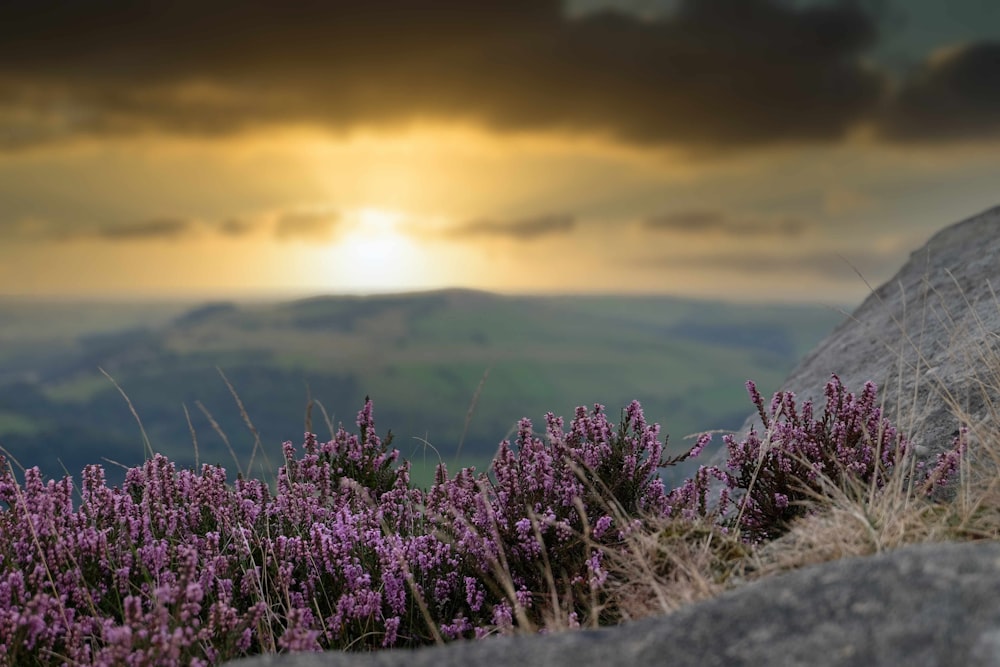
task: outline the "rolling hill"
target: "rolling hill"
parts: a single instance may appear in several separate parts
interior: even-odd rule
[[[124,397],[100,369],[113,378],[134,406],[152,446],[183,465],[218,463],[237,470],[220,430],[232,446],[241,470],[249,463],[254,441],[220,369],[225,375],[259,433],[264,456],[256,455],[253,474],[269,476],[280,462],[280,442],[300,443],[305,429],[329,436],[323,412],[350,429],[366,395],[373,398],[379,431],[393,430],[395,446],[420,469],[415,476],[423,482],[439,456],[452,465],[461,442],[460,463],[483,466],[523,415],[539,424],[547,410],[568,416],[577,405],[605,404],[614,418],[631,399],[641,400],[649,420],[661,423],[674,451],[682,449],[684,436],[704,430],[737,428],[750,410],[743,384],[753,378],[764,391],[774,391],[789,369],[844,317],[837,309],[811,306],[745,305],[645,296],[505,296],[462,289],[423,293],[364,297],[332,296],[277,303],[39,304],[0,300],[0,443],[24,466],[39,465],[48,475],[77,474],[86,463],[105,463],[113,480],[121,471],[113,462],[135,466],[144,456],[143,436]]]

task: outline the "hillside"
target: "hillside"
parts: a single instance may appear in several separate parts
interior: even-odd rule
[[[641,401],[650,420],[661,422],[676,451],[693,431],[737,428],[750,410],[743,386],[750,377],[765,391],[772,392],[794,363],[844,317],[836,309],[820,307],[743,305],[647,296],[516,297],[462,290],[366,297],[324,297],[279,303],[143,304],[0,303],[0,441],[24,466],[39,465],[47,474],[78,473],[83,465],[108,459],[131,466],[143,459],[142,435],[123,397],[99,369],[107,371],[130,398],[155,449],[184,465],[195,464],[194,436],[200,461],[235,467],[227,448],[204,412],[213,415],[245,467],[254,442],[218,369],[230,380],[258,431],[271,467],[278,463],[281,441],[301,442],[310,397],[323,405],[333,421],[351,424],[366,395],[373,397],[380,433],[392,428],[395,446],[418,466],[453,458],[463,437],[467,413],[483,377],[489,371],[465,434],[460,462],[482,466],[522,415],[540,423],[545,411],[569,415],[575,406],[603,402],[613,416],[633,398]],[[311,429],[324,438],[330,434],[318,405],[311,412]],[[255,475],[272,473],[255,465]]]

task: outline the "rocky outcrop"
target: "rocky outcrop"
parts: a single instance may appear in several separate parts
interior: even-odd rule
[[[637,665],[684,667],[794,666],[825,667],[1000,667],[1000,543],[921,544],[871,557],[836,561],[763,580],[662,617],[642,620],[614,628],[570,632],[547,637],[519,637],[490,639],[415,650],[396,650],[362,654],[332,652],[283,656],[262,656],[232,663],[233,667],[513,667],[544,665],[555,667],[623,667]]]
[[[788,377],[781,388],[795,392],[800,401],[811,397],[818,406],[824,405],[823,390],[832,373],[838,374],[847,390],[859,393],[867,379],[876,382],[886,415],[926,455],[949,447],[961,424],[955,413],[955,406],[969,417],[970,438],[979,435],[977,427],[986,420],[997,422],[996,410],[1000,410],[1000,350],[1000,206],[941,230],[916,252],[894,277],[876,289],[841,325],[809,354]],[[757,420],[749,419],[744,430]]]

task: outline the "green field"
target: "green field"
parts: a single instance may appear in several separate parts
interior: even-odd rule
[[[540,424],[548,410],[569,417],[576,406],[603,403],[614,418],[631,399],[641,400],[649,420],[661,422],[674,450],[681,450],[684,436],[698,431],[736,428],[750,411],[743,383],[752,378],[764,392],[774,391],[794,364],[844,317],[838,310],[819,306],[739,305],[661,297],[515,297],[459,290],[397,296],[327,297],[280,303],[148,304],[0,303],[0,442],[25,466],[37,464],[51,475],[108,458],[130,466],[141,461],[144,448],[140,429],[120,393],[98,369],[105,369],[129,396],[154,447],[182,465],[194,465],[197,441],[198,460],[236,468],[226,445],[205,413],[214,419],[245,466],[255,441],[218,369],[222,370],[241,399],[271,463],[280,462],[280,442],[300,443],[307,426],[324,438],[329,434],[317,404],[307,420],[308,399],[317,400],[335,422],[351,428],[366,395],[373,398],[379,431],[392,430],[403,456],[438,460],[428,443],[453,467],[454,454],[462,441],[462,463],[483,466],[523,415]],[[486,378],[466,429],[467,414],[485,373]]]

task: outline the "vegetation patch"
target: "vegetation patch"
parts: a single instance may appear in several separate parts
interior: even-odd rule
[[[960,436],[949,450],[926,466],[914,460],[907,442],[880,414],[874,384],[852,395],[833,376],[822,412],[779,391],[767,406],[751,383],[748,388],[765,427],[742,440],[727,436],[728,461],[721,467],[704,466],[674,489],[666,489],[660,470],[700,454],[712,436],[702,434],[688,452],[668,458],[659,425],[648,423],[638,402],[629,403],[615,424],[600,405],[578,408],[568,421],[549,412],[540,428],[522,418],[512,439],[503,441],[487,473],[464,468],[452,475],[441,462],[428,489],[411,484],[409,464],[376,432],[371,401],[358,413],[355,433],[340,427],[327,443],[308,433],[301,448],[283,444],[283,463],[271,484],[238,472],[234,481],[218,465],[184,470],[160,454],[129,470],[122,486],[108,487],[102,466],[87,465],[78,486],[70,476],[46,481],[36,467],[24,470],[19,480],[9,460],[0,475],[0,655],[9,664],[211,664],[258,653],[408,647],[500,634],[606,625],[675,608],[767,571],[763,555],[770,544],[794,534],[798,522],[826,520],[851,507],[892,504],[918,509],[972,535],[972,523],[957,524],[934,495],[957,476],[965,443]]]

